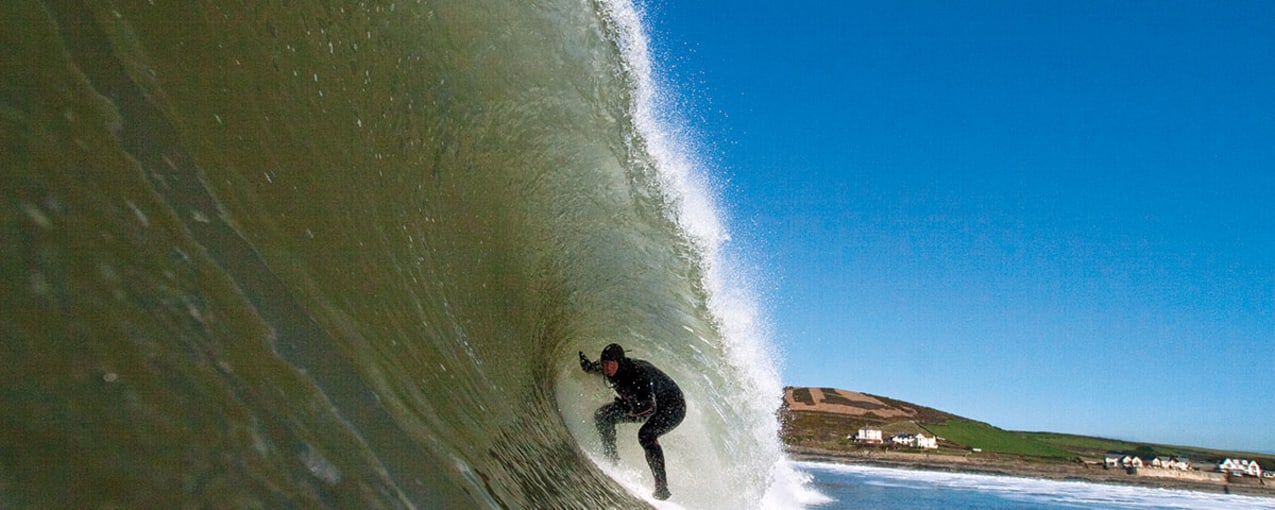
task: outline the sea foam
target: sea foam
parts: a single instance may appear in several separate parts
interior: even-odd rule
[[[965,491],[993,494],[1005,499],[1036,505],[1086,508],[1223,510],[1228,509],[1275,509],[1275,499],[1236,495],[1217,494],[1171,489],[1163,489],[991,475],[896,469],[868,466],[802,462],[797,464],[801,469],[863,476],[863,484],[876,486]]]

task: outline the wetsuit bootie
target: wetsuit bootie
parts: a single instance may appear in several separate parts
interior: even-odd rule
[[[666,500],[672,495],[666,486],[662,486],[656,488],[652,495],[655,499],[660,500]]]

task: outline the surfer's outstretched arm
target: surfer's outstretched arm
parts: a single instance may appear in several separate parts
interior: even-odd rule
[[[588,373],[601,373],[600,363],[589,360],[582,351],[579,354],[580,363],[582,370]]]

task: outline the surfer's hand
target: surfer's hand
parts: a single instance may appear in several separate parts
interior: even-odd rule
[[[587,358],[585,354],[580,350],[579,357],[580,363],[582,370],[587,372],[591,372],[595,371],[595,364]]]
[[[630,417],[640,419],[644,419],[648,417],[653,414],[655,410],[654,405],[641,410],[632,411],[628,413]]]

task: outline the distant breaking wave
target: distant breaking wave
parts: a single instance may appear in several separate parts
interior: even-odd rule
[[[574,356],[614,341],[665,369],[683,386],[691,406],[685,423],[665,438],[674,508],[799,508],[812,497],[781,452],[774,412],[783,394],[752,298],[723,253],[728,237],[696,157],[661,124],[660,101],[638,9],[624,0],[511,2],[259,3],[233,8],[220,2],[105,4],[6,2],[0,10],[7,56],[0,64],[3,220],[0,401],[0,507],[176,507],[196,503],[243,507],[446,508],[587,508],[632,506],[651,484],[631,429],[621,429],[621,465],[603,470],[590,458],[598,449],[589,416],[609,396],[602,382],[580,373]]]

